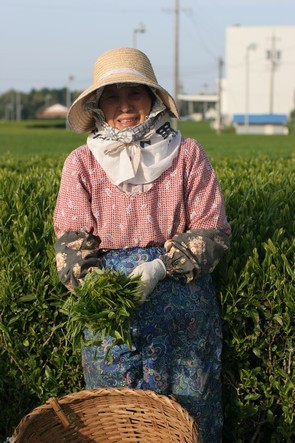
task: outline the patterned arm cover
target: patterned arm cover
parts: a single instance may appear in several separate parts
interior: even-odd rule
[[[222,257],[229,248],[230,244],[229,236],[220,230],[216,229],[198,229],[175,235],[171,240],[167,240],[164,246],[167,253],[160,257],[166,267],[168,276],[177,280],[184,284],[188,283],[194,279],[212,272]]]
[[[168,276],[185,284],[205,274],[212,272],[222,257],[229,248],[230,243],[229,236],[217,229],[198,229],[180,234],[174,236],[171,240],[167,240],[164,246],[167,253],[160,257],[166,267]],[[73,291],[76,286],[81,285],[84,277],[94,269],[100,267],[100,255],[104,252],[99,249],[100,239],[92,234],[84,232],[65,232],[57,241],[55,245],[57,269],[61,281],[68,290]]]
[[[84,232],[75,232],[66,232],[55,242],[56,261],[58,274],[61,281],[68,290],[73,291],[75,287],[81,285],[83,280],[87,273],[92,271],[96,268],[100,268],[100,260],[99,256],[102,251],[98,249],[100,242],[99,238],[90,233]]]

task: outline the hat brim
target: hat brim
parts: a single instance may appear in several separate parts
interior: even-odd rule
[[[129,74],[127,79],[126,74],[118,75],[118,72],[116,75],[108,77],[108,81],[100,82],[92,85],[83,91],[73,103],[69,109],[68,114],[68,121],[71,128],[75,133],[80,133],[92,131],[95,127],[95,122],[94,117],[91,111],[87,111],[84,109],[84,105],[97,90],[105,86],[118,83],[133,83],[142,84],[156,90],[157,94],[174,117],[178,119],[179,115],[175,102],[171,95],[163,88],[158,84],[146,78],[144,80],[140,76]]]

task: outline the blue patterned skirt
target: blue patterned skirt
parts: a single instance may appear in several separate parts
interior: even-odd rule
[[[210,274],[184,285],[168,277],[160,281],[148,300],[141,305],[131,323],[131,333],[133,341],[132,351],[126,346],[114,346],[111,351],[113,358],[111,363],[104,356],[113,338],[107,336],[101,346],[83,346],[82,351],[83,369],[87,389],[103,387],[125,387],[143,389],[149,389],[161,394],[173,394],[177,400],[197,421],[203,443],[221,442],[222,423],[221,384],[220,380],[222,336],[220,311]],[[156,247],[148,248],[132,248],[109,251],[102,257],[102,265],[128,274],[138,265],[146,261],[150,261],[164,253],[162,248]],[[89,331],[85,331],[86,338],[91,338]]]

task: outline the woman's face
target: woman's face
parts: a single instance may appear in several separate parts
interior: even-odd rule
[[[152,107],[152,100],[147,89],[144,85],[126,86],[118,86],[114,84],[105,87],[99,101],[99,107],[103,112],[107,123],[121,131],[127,128],[132,127],[140,123],[143,123],[150,112]]]

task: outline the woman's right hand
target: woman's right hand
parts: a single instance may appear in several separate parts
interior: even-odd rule
[[[139,265],[131,272],[130,277],[141,276],[141,291],[142,293],[141,302],[144,302],[148,296],[152,293],[156,286],[159,281],[165,278],[166,274],[166,268],[164,264],[161,259],[155,259],[151,261],[143,263]]]

